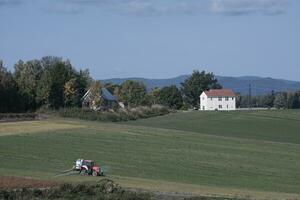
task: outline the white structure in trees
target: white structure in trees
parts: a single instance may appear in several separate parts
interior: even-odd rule
[[[236,99],[235,94],[232,90],[228,89],[212,89],[208,91],[204,91],[200,96],[200,110],[218,110],[223,111],[236,110]]]

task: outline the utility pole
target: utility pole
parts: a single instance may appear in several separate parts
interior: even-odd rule
[[[249,84],[249,88],[248,101],[248,105],[249,111],[252,107],[252,104],[251,106],[252,103],[251,104],[252,93],[252,88],[251,84]]]

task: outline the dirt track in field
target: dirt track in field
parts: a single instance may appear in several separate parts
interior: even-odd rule
[[[50,181],[41,180],[31,179],[33,178],[19,177],[14,177],[0,176],[0,189],[6,189],[25,188],[46,188],[53,187],[58,185],[58,183]]]

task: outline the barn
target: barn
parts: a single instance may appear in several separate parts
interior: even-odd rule
[[[117,105],[117,101],[116,97],[111,94],[106,88],[101,88],[99,91],[99,98],[103,99],[102,100],[102,102],[101,106],[97,107],[95,105],[92,99],[91,98],[91,91],[90,88],[82,98],[82,107],[85,108],[89,108],[93,110],[107,110],[112,109],[114,105]]]

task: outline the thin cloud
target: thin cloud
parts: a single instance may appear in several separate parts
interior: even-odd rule
[[[229,15],[241,15],[254,14],[275,15],[282,14],[286,12],[287,12],[288,2],[288,0],[213,0],[211,6],[211,10],[213,13],[217,13]]]
[[[191,0],[179,1],[174,0],[172,1],[168,1],[146,0],[127,0],[129,1],[124,1],[115,8],[119,10],[119,11],[124,12],[129,14],[144,15],[159,15],[180,14],[193,14],[202,13],[206,11],[207,11],[208,5],[208,1]]]
[[[123,14],[128,14],[140,16],[156,16],[160,15],[181,14],[192,14],[203,13],[209,11],[210,5],[209,7],[210,1],[208,0],[166,0],[162,1],[156,0],[62,0],[59,2],[69,5],[80,5],[84,9],[90,6],[96,7],[100,9],[104,9],[112,11],[116,13]]]
[[[61,1],[56,1],[50,4],[46,5],[45,5],[41,8],[44,8],[42,9],[50,13],[63,14],[79,14],[83,12],[84,10],[85,9],[81,6],[75,3],[68,3]]]
[[[282,14],[288,11],[288,0],[44,0],[40,1],[36,0],[0,0],[0,5],[17,5],[25,2],[38,3],[42,4],[43,10],[50,12],[72,14],[79,14],[92,7],[99,9],[103,9],[120,14],[128,14],[140,16],[178,15],[212,14],[237,15],[255,14],[274,15]]]

